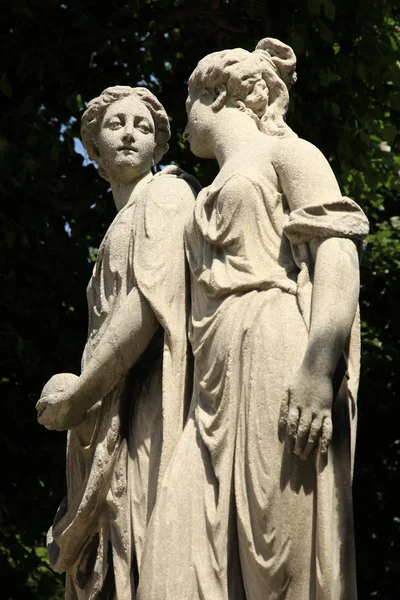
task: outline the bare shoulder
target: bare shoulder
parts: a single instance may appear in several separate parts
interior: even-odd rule
[[[284,138],[275,138],[272,145],[272,161],[274,165],[278,170],[283,169],[290,169],[294,164],[306,166],[314,163],[327,165],[329,168],[329,165],[323,153],[315,146],[309,142],[299,137],[292,136]]]

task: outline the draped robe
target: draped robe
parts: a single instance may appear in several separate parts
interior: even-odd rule
[[[192,313],[190,336],[195,359],[193,400],[189,419],[168,468],[150,525],[144,551],[138,599],[146,600],[356,600],[351,488],[359,362],[359,320],[357,315],[334,382],[336,395],[332,412],[334,434],[327,458],[321,455],[318,447],[306,461],[288,452],[278,434],[279,410],[290,380],[300,365],[307,346],[310,321],[313,267],[309,243],[312,238],[341,237],[352,238],[358,247],[368,231],[368,221],[360,208],[345,196],[332,202],[307,205],[292,211],[269,174],[256,163],[201,191],[186,230],[187,254],[192,276]]]
[[[136,596],[137,579],[146,530],[156,498],[159,485],[185,421],[191,390],[191,365],[187,345],[187,326],[189,299],[183,236],[185,222],[193,209],[194,193],[182,171],[182,176],[161,173],[147,182],[138,185],[127,205],[118,213],[103,239],[87,292],[89,311],[89,333],[82,361],[83,371],[130,290],[137,289],[146,298],[160,325],[149,345],[138,361],[107,395],[99,400],[87,413],[82,423],[68,434],[67,451],[67,497],[60,506],[48,535],[48,551],[52,568],[60,572],[67,571],[66,600],[133,600]]]

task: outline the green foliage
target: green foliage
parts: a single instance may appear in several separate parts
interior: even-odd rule
[[[0,560],[2,596],[16,600],[56,599],[62,597],[62,580],[48,569],[43,536],[65,491],[64,474],[65,435],[44,430],[36,423],[34,405],[46,380],[55,372],[77,372],[86,329],[86,304],[84,292],[100,241],[114,213],[106,184],[74,149],[79,132],[79,119],[85,104],[110,84],[146,85],[159,96],[171,118],[173,137],[165,163],[173,160],[207,184],[215,173],[215,164],[199,164],[182,141],[187,78],[199,59],[213,50],[239,46],[251,49],[260,38],[270,35],[291,44],[298,56],[298,83],[294,86],[288,120],[294,131],[323,150],[338,177],[343,190],[362,205],[372,224],[362,264],[363,371],[359,399],[359,436],[354,489],[360,598],[391,600],[396,596],[400,566],[400,517],[398,501],[400,436],[397,426],[400,414],[396,396],[399,389],[399,266],[400,262],[399,149],[400,94],[399,11],[394,0],[320,0],[269,2],[258,0],[150,0],[101,3],[91,0],[6,0],[2,3],[0,95],[0,168],[2,187],[0,214],[2,291],[1,296],[1,386],[3,429],[0,444],[3,467],[0,500]]]

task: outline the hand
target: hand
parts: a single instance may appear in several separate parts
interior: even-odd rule
[[[45,386],[42,392],[41,397],[36,406],[38,413],[38,422],[50,430],[55,429],[59,431],[76,427],[81,421],[84,415],[77,407],[76,396],[79,390],[78,386],[79,378],[75,375],[68,373],[64,373],[53,376]]]
[[[332,379],[328,376],[314,373],[307,369],[300,367],[289,386],[281,405],[279,424],[280,432],[287,436],[289,450],[304,460],[309,456],[320,438],[320,450],[322,454],[326,454],[332,439],[332,421],[331,414],[333,398]]]

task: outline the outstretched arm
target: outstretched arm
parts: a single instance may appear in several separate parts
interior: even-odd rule
[[[95,349],[87,366],[81,375],[67,391],[47,395],[38,402],[36,406],[39,413],[38,421],[47,428],[60,430],[69,429],[77,425],[82,419],[86,411],[115,387],[139,358],[148,345],[158,326],[158,322],[149,304],[139,290],[133,288],[112,318],[107,330],[99,344]]]
[[[333,398],[332,380],[340,357],[348,341],[357,308],[359,289],[359,265],[356,245],[351,239],[336,237],[315,237],[309,241],[314,267],[310,328],[307,348],[300,369],[294,374],[281,407],[280,427],[286,431],[291,451],[306,459],[321,437],[321,452],[326,453],[332,437],[332,421],[331,414]],[[289,141],[285,151],[278,155],[276,167],[281,184],[291,210],[340,200],[341,194],[337,183],[328,163],[316,148],[304,141],[295,139]]]

